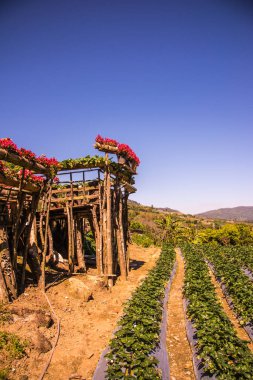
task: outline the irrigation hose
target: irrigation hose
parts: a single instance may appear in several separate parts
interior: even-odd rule
[[[60,333],[60,321],[53,308],[48,297],[45,292],[42,292],[44,295],[48,303],[52,313],[54,316],[57,322],[57,331],[56,338],[54,343],[48,360],[39,378],[39,380],[43,380],[44,377],[49,367],[53,356],[59,339]]]

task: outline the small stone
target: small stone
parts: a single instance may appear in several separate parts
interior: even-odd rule
[[[35,349],[40,353],[45,353],[51,350],[52,349],[52,345],[50,341],[41,333],[39,331],[35,331],[37,332],[31,337],[31,341]]]
[[[69,286],[69,293],[75,298],[77,298],[87,302],[92,299],[92,290],[80,280],[76,278],[71,278],[68,280]]]
[[[69,380],[75,380],[73,379],[80,380],[84,380],[86,379],[81,376],[83,375],[77,374],[71,374],[69,378]]]

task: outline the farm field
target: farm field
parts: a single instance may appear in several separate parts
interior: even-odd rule
[[[0,72],[1,124],[0,149],[0,380],[253,380],[253,206],[252,199],[253,177],[249,174],[253,163],[252,147],[253,48],[253,1],[187,1],[52,0],[0,1],[1,68]]]
[[[111,291],[116,297],[112,297],[101,288],[101,282],[93,288],[94,299],[86,304],[72,297],[65,282],[49,289],[48,294],[54,308],[61,321],[61,332],[59,341],[50,366],[45,375],[45,379],[54,379],[56,375],[63,379],[92,379],[102,351],[109,345],[109,356],[108,379],[134,378],[147,379],[193,379],[203,376],[220,379],[251,379],[253,362],[252,325],[252,297],[251,260],[253,251],[251,247],[218,247],[183,245],[175,250],[172,246],[163,249],[161,256],[159,248],[151,248],[131,247],[132,267],[127,285],[119,281]],[[23,340],[28,333],[27,327],[23,327],[25,321],[30,319],[25,310],[29,308],[49,310],[44,298],[40,295],[36,295],[31,287],[26,293],[7,309],[15,323],[10,319],[8,325],[2,319],[1,328],[6,332],[15,334]],[[49,355],[30,348],[23,357],[7,362],[12,370],[6,378],[15,379],[25,378],[37,380]],[[169,369],[167,374],[163,363],[159,355],[154,358],[152,352],[159,343],[161,318],[163,306],[160,302],[164,293],[163,289],[171,276],[171,285],[168,295],[168,303],[163,307],[167,309],[166,345]],[[56,325],[48,329],[39,326],[40,331],[52,344],[56,334]],[[109,343],[118,323],[118,330],[113,340]],[[131,297],[129,301],[122,317],[124,303]],[[87,277],[92,277],[92,270]],[[140,287],[134,292],[139,283]]]

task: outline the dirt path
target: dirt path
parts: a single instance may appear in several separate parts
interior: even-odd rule
[[[56,313],[60,319],[61,325],[61,331],[60,338],[49,369],[44,380],[55,380],[82,379],[91,380],[98,361],[102,352],[109,342],[116,325],[122,314],[124,305],[140,282],[154,265],[160,254],[160,248],[143,248],[135,246],[130,246],[130,265],[131,269],[128,280],[125,282],[118,279],[116,284],[112,289],[111,293],[105,288],[97,276],[95,270],[90,269],[87,274],[72,276],[92,291],[92,299],[87,302],[71,294],[71,278],[66,280],[48,290],[47,294]],[[15,380],[25,379],[34,380],[38,379],[50,354],[50,351],[44,354],[29,346],[28,356],[13,364],[14,368],[11,372],[10,379]],[[49,310],[43,293],[35,288],[28,288],[24,294],[10,306],[13,307]],[[36,334],[37,328],[30,324],[27,319],[22,318],[9,325],[5,324],[5,329],[16,334],[24,340],[30,335]],[[49,328],[38,328],[53,344],[56,333],[56,324]]]
[[[222,305],[224,311],[227,316],[230,320],[236,332],[238,337],[243,340],[250,340],[249,336],[240,324],[236,316],[232,310],[231,309],[223,293],[220,285],[216,279],[210,268],[209,271],[213,285],[214,285],[216,294],[218,298]],[[249,349],[253,352],[253,342],[252,342],[248,344]]]
[[[170,370],[170,376],[171,380],[191,380],[195,379],[192,361],[192,353],[187,339],[183,306],[183,297],[184,267],[184,263],[178,249],[176,251],[176,260],[177,266],[175,275],[172,284],[168,304],[168,319],[167,342]]]

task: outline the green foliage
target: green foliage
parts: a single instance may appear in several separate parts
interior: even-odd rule
[[[224,312],[216,296],[215,290],[210,278],[208,268],[200,248],[188,245],[183,250],[186,263],[184,294],[189,303],[187,309],[187,314],[197,331],[197,342],[198,355],[203,361],[208,374],[212,374],[222,380],[245,379],[252,379],[253,356],[247,346],[246,342],[239,339],[236,334],[230,321]]]
[[[97,167],[101,167],[105,166],[105,157],[96,155],[95,156],[91,156],[87,155],[87,156],[74,159],[70,158],[62,161],[61,164],[61,170],[67,170],[79,167],[82,168]]]
[[[95,255],[96,253],[96,244],[94,238],[94,237],[91,231],[90,231],[85,235],[84,244],[84,249],[85,253],[87,253],[91,255]]]
[[[229,248],[214,248],[209,246],[204,248],[204,254],[214,266],[216,276],[220,278],[224,284],[227,292],[233,303],[235,311],[239,316],[243,325],[247,324],[248,322],[253,323],[253,285],[251,280],[242,272],[241,267],[242,266],[240,258],[243,253],[243,247],[238,247],[233,249]]]
[[[9,370],[7,369],[1,369],[0,372],[0,380],[8,380],[8,378]]]
[[[242,245],[253,244],[253,234],[252,229],[250,226],[242,224],[226,224],[221,227],[213,229],[209,228],[204,230],[199,231],[195,238],[193,242],[196,244],[200,244],[211,243],[215,245],[224,245],[222,246],[231,245]]]
[[[6,322],[10,322],[12,319],[12,314],[8,311],[4,305],[0,303],[0,325],[6,323]]]
[[[130,226],[130,230],[133,231],[139,231],[144,232],[145,230],[145,226],[143,225],[144,224],[136,220],[132,220],[134,221],[131,221]]]
[[[111,380],[132,379],[159,380],[161,377],[156,367],[157,363],[156,359],[151,355],[159,341],[160,325],[162,317],[162,299],[164,295],[165,286],[169,279],[174,264],[175,254],[173,247],[164,246],[155,268],[151,270],[146,278],[135,292],[124,310],[124,314],[119,323],[119,329],[110,343],[110,350],[107,356],[108,360],[107,379]]]
[[[21,342],[20,338],[13,334],[1,331],[0,332],[0,351],[4,351],[3,350],[7,353],[10,358],[17,359],[23,357],[25,354],[25,349],[27,345],[27,343],[25,342]]]
[[[149,247],[153,245],[154,245],[154,240],[150,237],[148,235],[144,234],[133,233],[131,237],[132,238],[132,242],[136,244],[145,248]]]
[[[220,245],[224,246],[229,245],[246,245],[253,244],[253,229],[251,225],[240,223],[225,223],[221,221],[203,220],[194,216],[172,213],[165,212],[160,209],[153,208],[135,203],[130,201],[129,206],[130,231],[134,234],[138,232],[149,237],[153,242],[154,245],[162,245],[163,241],[170,244],[179,245],[185,242],[197,244],[202,244],[211,243],[216,246]],[[135,236],[133,240],[138,244],[142,244],[146,239]]]

